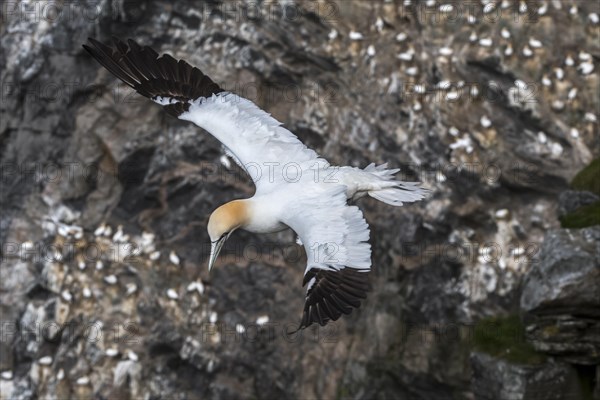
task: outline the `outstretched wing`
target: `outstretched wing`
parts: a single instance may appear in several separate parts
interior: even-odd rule
[[[371,250],[369,241],[369,228],[359,208],[346,205],[345,186],[336,185],[323,193],[306,193],[292,206],[284,222],[297,233],[305,248],[307,255],[307,264],[303,284],[307,286],[307,290],[303,315],[299,330],[315,323],[324,325],[330,320],[336,321],[342,314],[349,314],[353,308],[359,308],[361,299],[366,299],[366,294],[369,289],[369,275],[371,263]]]
[[[314,151],[308,148],[292,133],[281,126],[279,122],[250,101],[225,91],[199,70],[182,60],[177,60],[166,54],[159,57],[158,53],[146,46],[142,47],[132,40],[128,40],[127,44],[113,37],[114,48],[90,38],[89,45],[82,45],[97,61],[118,78],[141,94],[162,105],[169,114],[181,119],[190,121],[206,130],[222,143],[228,152],[250,175],[257,187],[257,191],[267,192],[273,183],[280,182],[290,168],[303,170],[313,167],[325,167],[329,164]]]

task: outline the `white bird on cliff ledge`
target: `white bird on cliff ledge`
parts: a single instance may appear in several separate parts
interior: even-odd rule
[[[82,46],[105,68],[139,93],[162,105],[168,113],[182,120],[190,121],[207,131],[222,143],[228,153],[252,178],[257,189],[253,198],[232,201],[217,208],[209,217],[208,232],[212,244],[208,267],[211,269],[225,241],[237,228],[256,233],[270,233],[290,228],[295,231],[305,247],[307,262],[303,283],[307,288],[303,315],[299,330],[315,323],[324,325],[330,320],[334,320],[360,306],[360,300],[366,298],[371,261],[368,226],[359,208],[347,204],[348,199],[354,200],[367,194],[376,199],[394,206],[423,199],[427,191],[415,183],[397,181],[392,178],[398,170],[372,164],[363,169],[352,167],[335,167],[306,146],[280,123],[250,101],[225,91],[199,70],[182,60],[177,60],[166,54],[161,56],[149,47],[142,47],[130,39],[127,43],[113,38],[115,49],[93,39],[89,39],[90,44]]]

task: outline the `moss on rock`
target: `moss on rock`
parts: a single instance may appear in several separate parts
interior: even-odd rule
[[[578,173],[574,178],[571,185],[575,190],[589,191],[594,193],[600,196],[600,158],[596,158],[598,159],[593,160],[590,164]]]
[[[545,362],[546,356],[535,351],[532,345],[525,340],[525,329],[518,315],[514,314],[506,316],[491,317],[480,320],[474,327],[473,346],[475,350],[481,352],[504,359],[510,362],[521,364],[539,364]]]
[[[600,225],[600,201],[581,207],[574,211],[560,218],[561,226],[564,228],[583,228],[596,225]]]

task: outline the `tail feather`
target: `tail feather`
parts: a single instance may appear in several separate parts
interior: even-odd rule
[[[364,167],[364,171],[375,175],[384,180],[392,180],[395,174],[401,170],[399,169],[387,169],[387,163],[382,164],[378,166],[373,163],[372,163],[365,168]]]
[[[374,188],[368,191],[369,196],[387,204],[394,206],[401,206],[405,203],[418,201],[425,198],[429,191],[421,187],[419,182],[406,182],[393,180],[396,173],[400,171],[399,169],[387,169],[387,164],[383,164],[378,166],[371,164],[363,170],[376,176],[379,180],[373,184]]]

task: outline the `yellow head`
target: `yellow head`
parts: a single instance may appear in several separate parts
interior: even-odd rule
[[[211,254],[209,258],[209,263],[208,267],[210,272],[215,261],[225,242],[234,230],[239,228],[245,225],[248,219],[248,211],[247,204],[242,200],[235,200],[219,207],[210,216],[207,229],[211,242]]]

